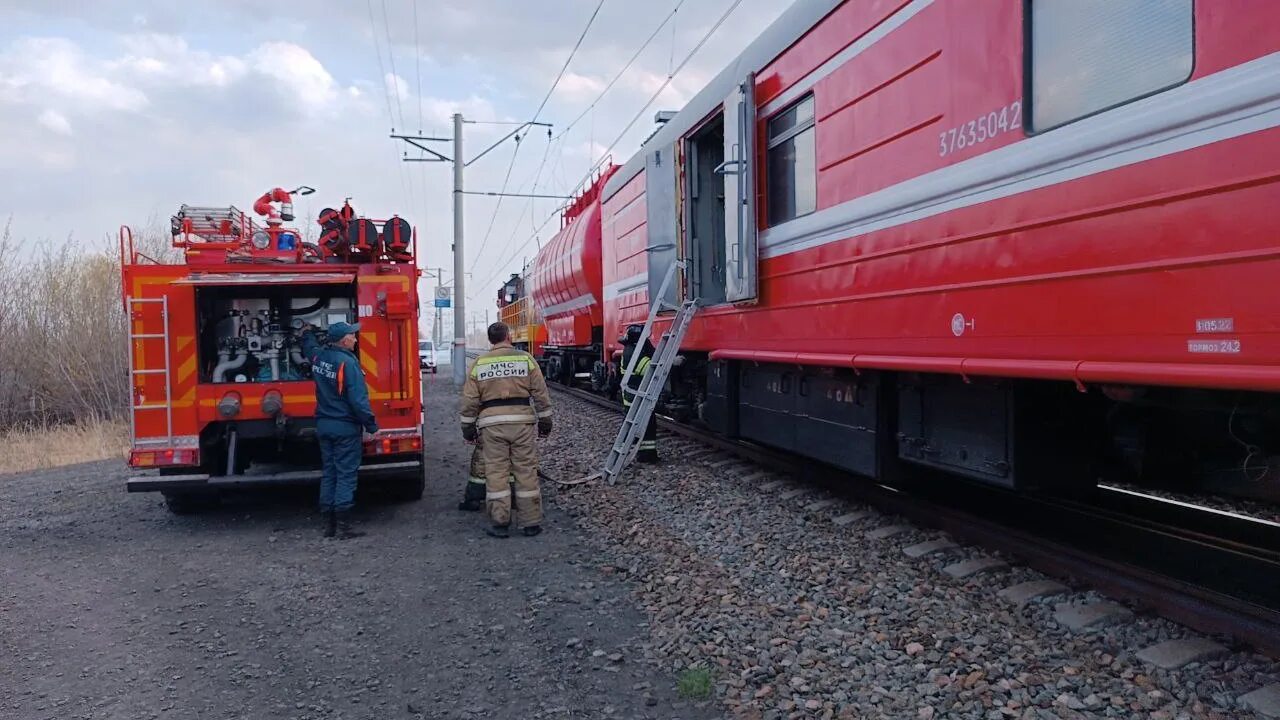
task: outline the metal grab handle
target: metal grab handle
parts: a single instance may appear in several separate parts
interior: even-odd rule
[[[734,175],[741,174],[745,169],[745,160],[730,160],[720,163],[712,172],[717,175]]]

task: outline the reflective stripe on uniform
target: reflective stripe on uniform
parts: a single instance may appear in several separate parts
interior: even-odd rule
[[[638,362],[635,368],[634,372],[639,374],[643,377],[650,363],[650,357],[644,355]]]
[[[642,450],[651,449],[656,449],[657,444],[656,441],[644,441],[642,440],[638,448]]]
[[[491,425],[498,424],[521,422],[530,422],[534,420],[533,415],[521,414],[510,414],[508,415],[493,415],[480,418],[477,424],[477,428],[483,428]]]
[[[486,484],[486,479],[473,476],[468,476],[468,482],[482,485]]]
[[[460,416],[460,424],[472,424],[477,421],[477,417],[473,416]]]
[[[486,500],[496,500],[508,498],[511,494],[511,490],[504,490],[497,492],[486,492]]]
[[[485,356],[478,359],[475,364],[480,365],[502,362],[526,362],[531,361],[531,356],[524,354],[519,354],[515,355]]]
[[[528,490],[526,491],[516,491],[515,496],[518,498],[531,498],[540,496],[540,490]]]
[[[551,417],[552,415],[552,410],[539,411],[536,415],[538,418]]]
[[[529,369],[533,369],[537,367],[536,362],[532,357],[526,354],[516,355],[487,356],[477,359],[471,368],[471,376],[478,378],[481,371],[481,366],[507,362],[525,363]]]

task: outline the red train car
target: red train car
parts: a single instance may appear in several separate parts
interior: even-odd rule
[[[1167,472],[1251,481],[1268,476],[1279,427],[1275,391],[1280,390],[1280,296],[1266,289],[1280,267],[1274,212],[1280,198],[1280,6],[1267,0],[1136,0],[1119,4],[1042,0],[976,3],[958,0],[799,0],[655,135],[610,179],[603,191],[603,281],[605,354],[612,357],[621,328],[646,316],[650,294],[677,258],[686,264],[672,296],[702,302],[666,392],[672,402],[722,431],[807,454],[874,477],[906,460],[1008,487],[1092,481],[1100,464],[1152,477]]]
[[[566,207],[562,214],[562,228],[548,244],[540,249],[528,275],[530,291],[546,329],[546,338],[541,357],[547,377],[570,385],[577,380],[591,380],[594,387],[601,390],[604,376],[600,360],[603,349],[602,266],[602,237],[600,193],[617,168],[610,164],[593,182]]]

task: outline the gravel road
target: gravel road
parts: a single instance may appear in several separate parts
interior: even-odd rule
[[[363,511],[364,538],[342,542],[320,539],[309,493],[259,493],[233,499],[215,513],[192,517],[172,517],[157,494],[125,494],[122,462],[110,461],[36,473],[0,476],[0,719],[141,718],[705,718],[721,716],[721,708],[680,699],[674,675],[646,658],[647,620],[622,577],[602,571],[591,541],[552,503],[544,535],[500,541],[482,536],[482,518],[456,511],[470,450],[457,435],[455,396],[446,379],[428,381],[429,490],[421,503],[395,504],[370,498]]]

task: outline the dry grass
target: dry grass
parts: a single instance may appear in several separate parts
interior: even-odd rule
[[[121,421],[90,420],[75,424],[41,428],[16,429],[0,435],[0,474],[44,469],[110,458],[121,458],[128,441],[128,423]]]

